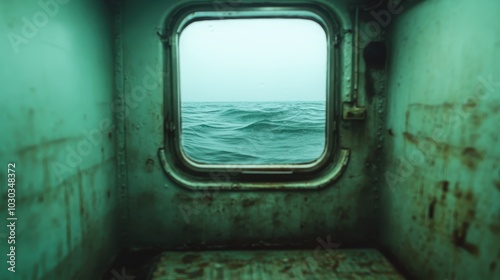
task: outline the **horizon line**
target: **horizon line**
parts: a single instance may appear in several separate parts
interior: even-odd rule
[[[181,103],[227,103],[246,102],[326,102],[326,100],[239,100],[237,101],[181,101]]]

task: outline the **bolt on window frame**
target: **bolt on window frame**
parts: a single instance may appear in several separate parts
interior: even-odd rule
[[[340,101],[338,80],[340,76],[339,51],[335,44],[339,29],[334,12],[320,5],[300,4],[245,4],[241,2],[224,11],[211,2],[205,5],[201,4],[180,6],[168,15],[161,35],[163,48],[164,76],[164,109],[165,119],[164,148],[159,150],[159,154],[162,165],[167,175],[177,183],[188,188],[197,189],[307,189],[323,187],[339,177],[346,165],[349,155],[349,150],[340,148],[338,130]],[[225,19],[260,19],[262,18],[305,19],[314,21],[324,29],[327,41],[327,70],[325,134],[325,146],[322,155],[314,161],[301,164],[273,164],[259,165],[237,164],[227,165],[198,163],[192,160],[184,153],[181,143],[181,114],[179,68],[179,39],[183,29],[195,21]]]

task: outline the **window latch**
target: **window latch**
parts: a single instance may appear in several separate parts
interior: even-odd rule
[[[173,120],[169,118],[166,118],[165,121],[165,130],[168,132],[173,132],[176,128],[175,124]]]

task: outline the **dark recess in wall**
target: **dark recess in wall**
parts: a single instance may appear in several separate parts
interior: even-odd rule
[[[385,68],[387,53],[386,46],[384,42],[376,41],[375,42],[371,42],[364,48],[363,57],[365,61],[367,68],[375,69],[379,70]]]

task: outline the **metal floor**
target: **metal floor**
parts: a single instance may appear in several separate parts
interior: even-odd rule
[[[395,268],[379,251],[372,249],[318,250],[299,250],[290,251],[286,250],[274,251],[215,251],[193,252],[164,252],[154,270],[152,279],[157,280],[198,279],[239,279],[243,280],[252,279],[268,279],[272,280],[291,279],[405,279]]]

